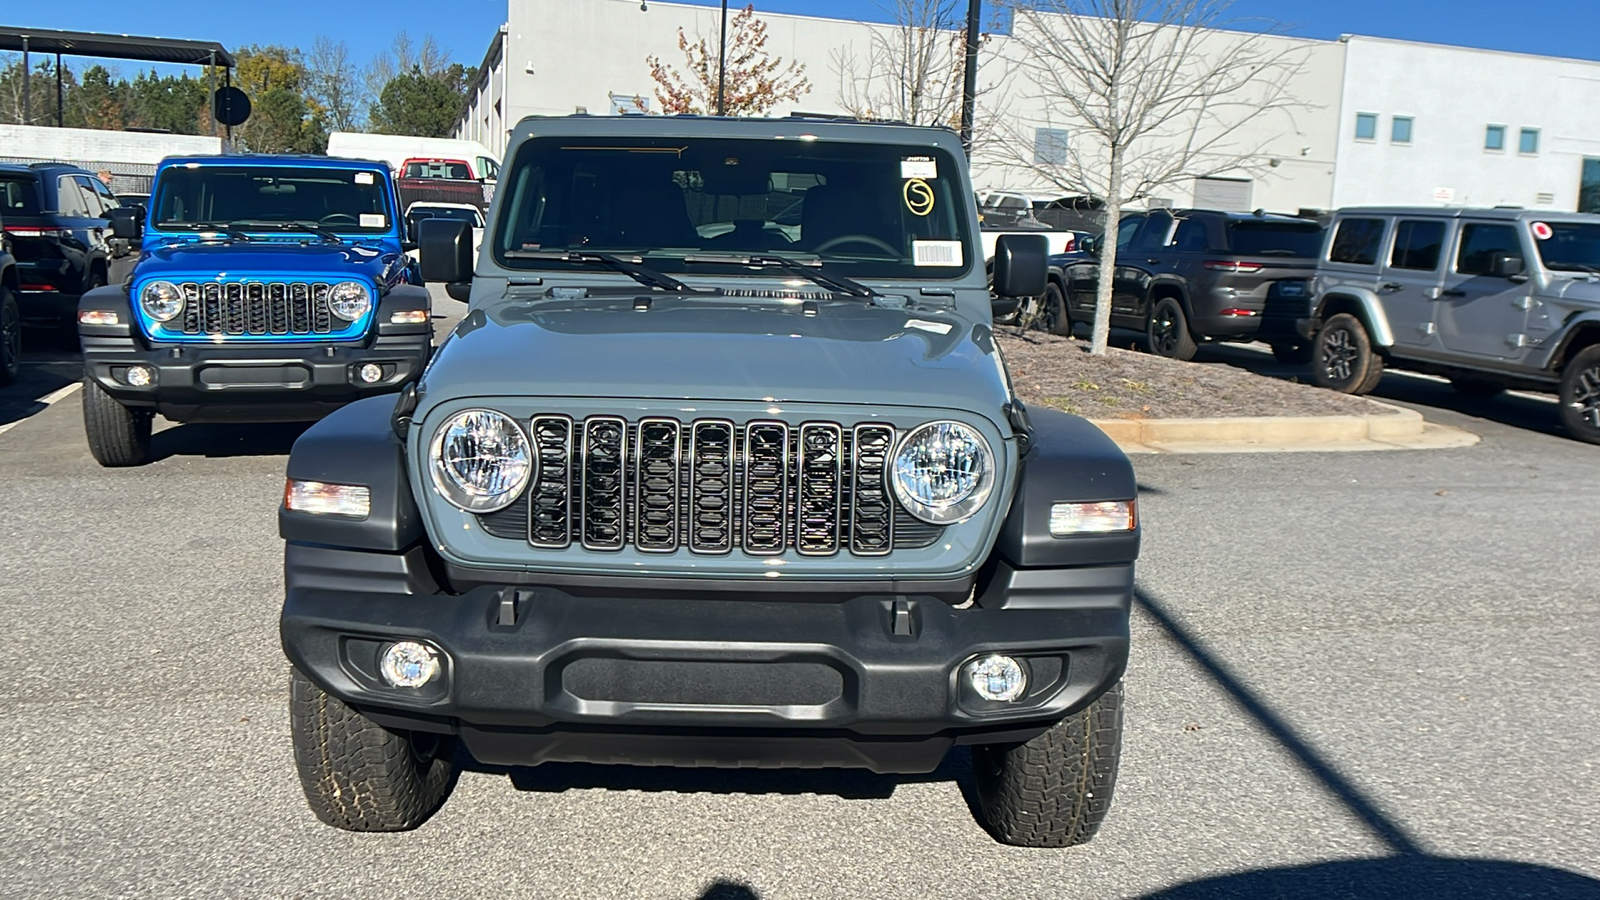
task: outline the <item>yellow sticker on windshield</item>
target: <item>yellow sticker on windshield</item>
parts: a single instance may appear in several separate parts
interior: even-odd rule
[[[903,195],[906,206],[915,215],[924,217],[930,214],[935,206],[935,194],[931,187],[923,180],[919,178],[905,180],[903,188]]]

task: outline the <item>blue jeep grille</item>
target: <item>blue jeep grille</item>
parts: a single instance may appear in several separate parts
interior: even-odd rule
[[[324,335],[345,327],[341,320],[336,328],[327,300],[330,284],[320,282],[222,283],[212,282],[185,282],[178,284],[187,300],[182,315],[163,328],[194,336],[220,335],[227,336]]]

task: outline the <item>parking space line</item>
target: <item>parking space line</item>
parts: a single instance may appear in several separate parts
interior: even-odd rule
[[[34,402],[43,404],[46,408],[71,395],[82,387],[82,382],[74,382],[37,399]],[[31,415],[0,426],[0,435],[4,433],[32,417]]]

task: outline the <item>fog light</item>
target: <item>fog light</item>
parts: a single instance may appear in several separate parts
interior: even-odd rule
[[[370,384],[378,381],[383,377],[382,369],[379,365],[372,363],[368,363],[361,366],[358,371],[358,376],[362,382]]]
[[[136,365],[129,368],[126,375],[127,383],[133,386],[141,387],[150,385],[154,379],[154,372],[148,367],[141,365]]]
[[[988,701],[1013,701],[1019,699],[1025,691],[1027,680],[1025,670],[1017,660],[1004,655],[992,655],[969,662],[966,667],[970,683],[979,696]]]
[[[380,668],[383,679],[391,686],[413,688],[420,687],[434,678],[439,669],[438,659],[433,649],[423,644],[411,641],[400,641],[389,646],[383,655]]]

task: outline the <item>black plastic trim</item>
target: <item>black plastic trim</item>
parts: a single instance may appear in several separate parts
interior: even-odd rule
[[[288,458],[287,478],[367,486],[371,495],[371,512],[362,520],[279,510],[279,533],[287,541],[366,550],[400,551],[425,538],[422,517],[414,499],[407,473],[405,447],[391,427],[394,398],[383,396],[359,400],[340,408],[304,432],[296,441]]]

